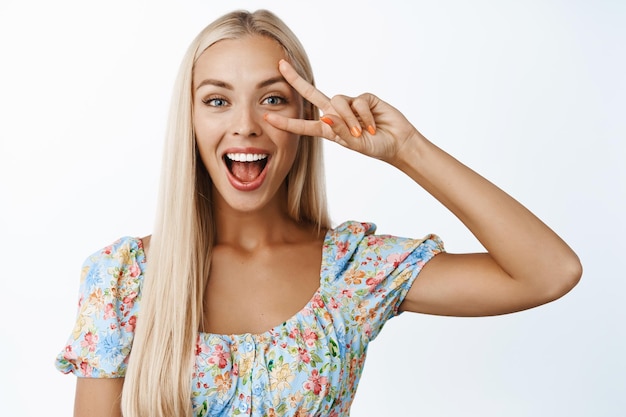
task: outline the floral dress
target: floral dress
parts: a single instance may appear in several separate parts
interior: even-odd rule
[[[228,335],[199,333],[196,348],[196,358],[193,374],[192,403],[195,416],[347,416],[362,372],[368,343],[376,337],[388,319],[398,314],[398,308],[414,280],[425,263],[444,249],[441,240],[433,234],[419,240],[375,234],[375,224],[350,221],[328,231],[324,243],[319,288],[303,308],[283,323],[263,333]],[[87,258],[82,270],[77,321],[66,346],[56,358],[56,366],[62,373],[73,373],[80,377],[103,378],[124,377],[131,348],[136,321],[140,313],[141,288],[146,262],[141,240],[133,237],[124,237]]]

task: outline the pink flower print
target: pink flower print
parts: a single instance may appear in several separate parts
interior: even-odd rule
[[[323,308],[324,306],[324,302],[321,297],[318,293],[316,293],[312,300],[312,307],[315,308]]]
[[[369,288],[370,286],[370,291],[373,291],[378,284],[382,281],[382,279],[378,277],[371,277],[366,280],[366,284]]]
[[[134,332],[134,330],[136,326],[136,316],[132,315],[128,320],[123,326],[126,331],[130,333]]]
[[[205,344],[200,341],[200,337],[198,336],[196,344],[196,356],[200,355],[201,353],[206,354],[210,351],[209,347]]]
[[[308,364],[309,362],[310,364],[311,358],[309,353],[306,349],[299,347],[298,350],[299,359],[303,362]]]
[[[338,260],[345,256],[349,248],[349,242],[338,242],[336,243],[337,253],[335,259],[336,260]]]
[[[313,347],[318,339],[318,335],[309,328],[307,328],[304,333],[303,336],[305,342],[308,347]]]
[[[363,325],[363,327],[365,334],[368,338],[370,338],[372,333],[372,329],[370,323],[366,321]]]
[[[137,292],[133,291],[132,292],[123,298],[123,303],[126,307],[130,309],[132,307],[137,296]]]
[[[289,333],[289,338],[293,339],[297,339],[300,334],[299,329],[297,328],[292,328],[290,332]]]
[[[332,297],[329,301],[329,307],[334,310],[338,310],[340,306],[338,302],[333,298]]]
[[[221,369],[225,368],[227,364],[228,360],[228,353],[224,351],[223,345],[217,345],[214,350],[207,362],[211,364],[216,365]]]
[[[309,306],[307,305],[306,307],[301,310],[301,315],[306,317],[310,316],[314,314],[313,309],[310,307],[313,307],[313,305]],[[312,300],[311,303],[313,303],[316,301]]]
[[[94,334],[90,331],[85,334],[83,341],[80,342],[81,347],[84,347],[88,349],[88,351],[93,352],[96,350],[96,345],[99,339],[98,335]]]
[[[232,373],[234,376],[238,376],[239,374],[239,367],[237,363],[235,363],[234,365],[233,363]]]
[[[385,242],[384,241],[380,236],[376,235],[371,235],[367,237],[367,245],[370,246],[375,246],[373,245],[379,246],[383,244]]]
[[[391,264],[392,264],[394,269],[398,267],[402,261],[406,258],[406,254],[401,254],[396,253],[389,255],[386,259],[386,263]]]
[[[104,319],[107,319],[114,318],[116,314],[114,307],[112,303],[109,303],[105,305],[104,312]]]
[[[79,366],[79,367],[82,373],[85,377],[91,377],[93,368],[86,362],[82,360]]]
[[[207,388],[205,386],[206,384],[201,381],[205,378],[205,374],[204,372],[196,373],[194,372],[192,375],[192,380],[197,382],[195,383],[197,390],[203,387]]]
[[[112,246],[109,246],[105,247],[102,251],[103,254],[107,255],[111,255],[112,251]]]
[[[321,392],[324,387],[324,396],[326,393],[328,382],[328,378],[324,376],[320,376],[317,369],[313,369],[309,378],[304,384],[303,386],[306,390],[313,391],[318,396]]]
[[[134,278],[135,277],[137,277],[140,273],[140,269],[138,264],[136,261],[130,266],[129,270],[130,276]]]
[[[343,289],[340,294],[341,294],[342,297],[351,298],[353,297],[353,289],[345,288],[347,289]]]
[[[369,288],[370,286],[370,291],[373,291],[375,288],[377,286],[382,282],[385,277],[385,271],[380,270],[382,271],[378,271],[375,277],[371,277],[366,280],[366,284]]]
[[[64,359],[69,360],[69,361],[77,359],[77,355],[76,354],[73,350],[71,345],[67,345],[65,348],[64,354],[63,355]]]

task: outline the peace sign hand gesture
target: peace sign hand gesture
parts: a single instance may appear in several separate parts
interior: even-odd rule
[[[320,109],[324,113],[320,121],[289,118],[273,113],[267,114],[265,119],[276,128],[302,135],[323,137],[336,142],[345,147],[375,158],[394,164],[402,153],[402,149],[421,136],[419,133],[399,111],[374,95],[367,93],[354,97],[339,95],[329,98],[301,77],[288,62],[282,59],[279,63],[279,70],[289,84],[304,98]]]

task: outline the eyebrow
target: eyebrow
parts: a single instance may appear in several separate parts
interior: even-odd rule
[[[230,84],[226,82],[214,79],[205,79],[196,87],[196,91],[202,87],[206,85],[212,85],[217,87],[224,88],[230,90],[234,90],[234,87]],[[283,82],[288,83],[283,76],[276,76],[263,81],[259,82],[256,87],[259,88],[263,88],[271,85],[276,83]]]

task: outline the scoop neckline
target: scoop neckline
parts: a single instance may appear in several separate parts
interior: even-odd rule
[[[313,302],[322,292],[322,276],[324,261],[327,255],[327,251],[330,246],[326,244],[335,228],[328,228],[325,234],[322,244],[322,253],[319,272],[319,285],[317,289],[311,296],[309,300],[296,312],[282,322],[272,327],[265,331],[258,333],[217,333],[198,331],[198,337],[206,339],[216,338],[227,341],[248,341],[251,339],[256,341],[264,339],[277,332],[277,330],[287,324],[297,320],[307,308],[310,308]],[[143,262],[139,262],[142,280],[145,272],[145,266],[148,261],[144,250],[143,257]],[[136,243],[140,243],[143,249],[143,240],[139,237],[133,237]]]
[[[320,285],[305,305],[299,310],[281,323],[265,331],[258,333],[231,333],[233,334],[223,333],[225,334],[198,331],[199,337],[207,339],[217,338],[222,340],[231,341],[248,341],[251,339],[255,341],[259,341],[267,338],[274,334],[278,333],[279,329],[287,324],[298,320],[298,318],[302,315],[303,311],[311,307],[312,304],[318,295],[321,295],[321,281]],[[320,282],[321,280],[321,273],[320,275]]]

